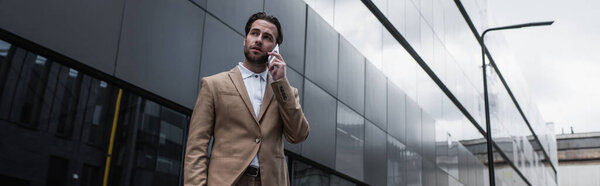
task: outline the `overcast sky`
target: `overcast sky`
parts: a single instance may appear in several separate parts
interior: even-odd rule
[[[575,133],[600,131],[600,10],[600,1],[594,0],[574,0],[570,1],[558,0],[488,0],[488,10],[494,21],[490,21],[490,27],[539,21],[555,20],[554,24],[548,27],[530,28],[502,31],[508,44],[512,48],[525,79],[529,85],[529,91],[533,96],[545,121],[555,123],[555,132],[560,133],[563,127],[566,134],[572,125]]]

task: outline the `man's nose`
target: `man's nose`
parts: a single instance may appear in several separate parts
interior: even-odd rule
[[[263,37],[260,37],[258,38],[254,41],[255,45],[262,46],[263,43],[261,38]]]

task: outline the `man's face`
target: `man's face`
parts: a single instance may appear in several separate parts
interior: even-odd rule
[[[244,53],[246,60],[252,63],[258,64],[262,64],[266,63],[268,58],[268,54],[274,47],[276,43],[276,38],[278,33],[275,25],[265,20],[259,19],[252,23],[251,27],[248,33],[245,38],[244,43]]]

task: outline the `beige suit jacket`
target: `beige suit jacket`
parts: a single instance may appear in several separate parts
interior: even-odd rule
[[[271,82],[271,76],[267,78],[267,85],[258,117],[255,114],[239,70],[237,66],[228,72],[224,72],[208,77],[202,78],[200,91],[194,109],[190,123],[184,166],[184,185],[207,185],[211,186],[232,185],[236,183],[257,153],[260,164],[260,173],[262,185],[269,186],[289,185],[286,162],[284,156],[282,136],[292,143],[299,143],[307,138],[309,131],[309,125],[300,106],[297,90],[290,86],[287,78],[282,78],[277,81]],[[214,139],[209,162],[208,151],[209,139],[212,135]]]

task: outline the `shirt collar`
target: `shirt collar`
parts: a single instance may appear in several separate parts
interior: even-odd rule
[[[264,71],[260,73],[255,73],[251,71],[245,67],[243,66],[243,62],[239,62],[238,65],[238,67],[241,73],[243,79],[245,79],[254,75],[259,75],[262,79],[266,80],[268,72],[266,68],[265,71]]]

